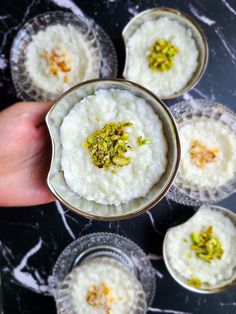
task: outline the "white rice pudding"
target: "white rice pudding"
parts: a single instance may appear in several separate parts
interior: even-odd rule
[[[198,65],[198,50],[190,29],[185,27],[176,21],[165,17],[161,17],[156,20],[145,21],[134,33],[129,39],[127,43],[128,55],[127,79],[134,81],[148,88],[153,92],[160,97],[166,97],[170,96],[184,88],[193,75]],[[175,55],[173,67],[169,70],[162,72],[152,70],[149,66],[148,58],[149,48],[154,44],[157,39],[164,39],[169,41],[178,48],[178,53]]]
[[[196,278],[202,282],[211,285],[217,284],[224,280],[230,279],[232,277],[236,263],[236,248],[235,244],[236,238],[236,230],[235,226],[230,219],[217,210],[206,207],[201,207],[199,211],[188,221],[182,225],[173,228],[167,233],[166,244],[167,254],[172,268],[187,281]],[[214,259],[209,263],[197,257],[194,250],[190,249],[191,241],[190,234],[193,232],[200,233],[201,229],[213,226],[214,235],[221,241],[223,252],[221,259]]]
[[[73,277],[73,281],[71,287],[71,301],[74,309],[73,313],[80,314],[136,314],[138,298],[142,298],[145,305],[145,296],[141,286],[134,276],[127,272],[118,262],[114,261],[110,258],[95,258],[97,259],[90,260],[79,266]]]
[[[60,129],[60,134],[62,146],[62,151],[61,166],[64,173],[65,180],[71,190],[88,200],[103,204],[118,205],[139,197],[145,196],[151,188],[160,178],[165,171],[167,163],[167,145],[162,126],[162,122],[152,108],[144,99],[135,96],[131,93],[127,91],[116,89],[100,89],[93,94],[84,98],[76,104],[74,106],[65,117]],[[127,128],[126,131],[129,135],[129,144],[134,148],[125,154],[131,158],[130,164],[122,167],[117,167],[115,174],[103,168],[98,168],[93,162],[89,150],[84,148],[82,145],[89,135],[98,129],[102,129],[107,122],[132,122],[133,126]],[[139,146],[136,139],[141,136],[144,139],[148,139],[150,144]]]
[[[178,179],[185,182],[187,184],[194,185],[199,189],[212,189],[221,186],[234,177],[236,170],[236,135],[228,126],[219,121],[207,118],[205,119],[194,119],[188,123],[180,127],[179,132],[181,144],[181,160],[178,175]],[[202,145],[203,151],[200,146],[200,151],[194,151],[200,154],[197,157],[205,159],[205,162],[199,164],[195,163],[191,154],[191,149],[194,141],[198,141],[198,145]]]
[[[99,77],[100,58],[98,53],[86,37],[76,27],[71,25],[65,26],[59,24],[55,25],[49,26],[44,30],[42,30],[32,37],[32,40],[27,48],[25,66],[29,76],[35,86],[50,94],[56,95],[65,91],[72,86],[85,80]]]

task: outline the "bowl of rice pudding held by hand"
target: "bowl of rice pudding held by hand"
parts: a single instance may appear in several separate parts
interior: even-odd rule
[[[48,184],[53,193],[67,206],[73,210],[89,218],[109,220],[115,220],[129,217],[145,211],[154,206],[165,194],[169,188],[175,176],[178,167],[180,156],[180,148],[178,134],[174,120],[165,105],[152,94],[140,86],[131,82],[115,79],[117,80],[94,80],[80,84],[67,92],[58,99],[48,114],[46,120],[52,138],[53,152],[51,167],[48,177]]]
[[[131,20],[124,29],[122,34],[125,42],[126,50],[126,61],[123,76],[127,79],[143,85],[162,99],[168,99],[177,97],[186,92],[191,88],[199,81],[205,70],[208,59],[208,48],[205,36],[197,24],[189,17],[183,13],[173,9],[163,8],[154,8],[140,13]]]
[[[167,196],[175,201],[189,205],[194,205],[217,202],[235,192],[236,188],[236,114],[223,105],[204,100],[195,100],[193,101],[185,101],[174,105],[170,108],[178,123],[181,146],[181,158],[179,170],[174,183]]]
[[[11,69],[13,80],[17,90],[23,99],[48,100],[56,99],[61,94],[73,86],[83,81],[99,77],[101,65],[101,50],[99,41],[95,32],[85,17],[58,11],[60,12],[48,12],[35,17],[24,25],[17,35],[13,43],[11,51]]]
[[[235,245],[236,237],[236,215],[232,212],[222,207],[210,205],[204,205],[186,222],[178,226],[170,228],[167,232],[164,240],[163,249],[163,254],[165,263],[170,273],[177,282],[186,288],[195,292],[204,293],[214,293],[236,284],[236,249]]]

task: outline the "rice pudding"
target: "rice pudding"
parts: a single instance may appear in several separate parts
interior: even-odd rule
[[[138,97],[127,91],[119,89],[99,89],[95,93],[84,98],[74,105],[64,118],[60,128],[60,135],[62,152],[61,165],[65,180],[70,189],[87,200],[101,204],[117,206],[136,198],[145,196],[155,183],[159,181],[167,166],[167,143],[164,134],[161,121],[149,104],[142,98]]]
[[[145,294],[138,280],[130,273],[118,262],[112,258],[102,257],[104,258],[99,257],[86,261],[80,266],[73,270],[70,276],[71,277],[69,287],[70,302],[73,309],[73,313],[78,314],[125,314],[146,313],[145,306],[146,308]],[[141,308],[137,305],[142,303],[143,311],[140,311]]]
[[[220,121],[208,118],[199,119],[194,118],[184,125],[180,126],[179,131],[182,152],[179,170],[176,183],[179,180],[191,186],[193,185],[198,189],[203,189],[205,190],[220,187],[235,176],[236,168],[236,136],[232,130],[226,125]]]
[[[217,285],[222,281],[230,279],[234,273],[236,265],[236,250],[235,246],[236,236],[236,228],[231,220],[218,210],[205,206],[200,208],[196,214],[192,218],[182,225],[172,228],[168,232],[166,236],[166,251],[171,267],[185,280],[187,284],[199,288],[208,285]]]
[[[184,88],[192,77],[198,66],[198,57],[199,53],[190,28],[185,27],[175,20],[170,19],[166,17],[157,18],[159,19],[146,21],[139,27],[127,41],[127,55],[128,60],[126,76],[129,80],[136,82],[146,87],[160,97],[168,97]]]
[[[100,63],[100,58],[99,53],[92,45],[92,44],[86,36],[82,34],[78,28],[72,25],[63,26],[65,25],[56,24],[58,25],[52,25],[32,36],[32,40],[28,46],[26,52],[26,59],[25,64],[26,70],[34,85],[45,92],[53,95],[57,95],[65,91],[72,86],[80,82],[90,79],[99,77]]]

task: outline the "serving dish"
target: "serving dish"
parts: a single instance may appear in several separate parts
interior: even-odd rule
[[[83,306],[94,312],[106,309],[106,313],[110,313],[117,305],[120,307],[119,303],[123,302],[123,310],[129,310],[129,313],[136,314],[145,314],[147,310],[145,293],[140,283],[135,276],[126,270],[121,263],[111,257],[95,257],[95,258],[85,261],[79,266],[73,269],[67,276],[60,287],[56,298],[57,310],[58,313],[74,314],[75,313],[84,313],[80,306]],[[88,276],[83,276],[88,271],[90,276],[93,271],[96,275],[91,282],[92,285],[88,288],[87,296],[82,297],[82,293],[84,292],[86,285],[83,288],[84,281],[88,280]],[[100,283],[97,277],[101,275],[102,271],[105,282],[107,283]],[[121,295],[121,286],[126,284],[126,289],[123,290]],[[97,285],[94,284],[95,280],[97,281]],[[80,293],[75,290],[80,289]],[[104,271],[107,274],[104,276]]]
[[[123,74],[124,79],[130,79],[128,75],[129,57],[129,52],[127,46],[127,44],[130,38],[134,33],[144,22],[148,21],[157,20],[162,17],[166,17],[174,21],[178,22],[185,27],[191,29],[192,33],[194,39],[199,53],[198,58],[198,63],[197,68],[191,78],[185,86],[176,92],[172,95],[161,97],[163,99],[170,99],[178,97],[188,91],[196,85],[199,81],[203,75],[207,65],[208,61],[208,47],[206,38],[202,30],[199,26],[191,17],[184,13],[178,10],[162,7],[164,8],[155,8],[144,11],[135,16],[125,27],[122,33],[126,48],[126,56],[124,69]],[[146,87],[145,84],[141,84]]]
[[[84,15],[77,16],[71,13],[60,11],[54,11],[52,12],[48,12],[36,16],[24,24],[15,37],[11,49],[10,57],[11,73],[13,82],[19,97],[23,100],[33,100],[37,101],[46,100],[52,100],[59,96],[47,92],[35,85],[28,73],[25,65],[27,48],[32,41],[32,37],[39,33],[41,31],[45,31],[48,26],[57,25],[67,26],[70,25],[78,29],[79,32],[87,39],[95,53],[97,61],[96,61],[94,66],[99,68],[97,77],[116,77],[117,73],[117,58],[114,46],[109,37],[103,29],[90,18]]]
[[[179,129],[194,120],[203,119],[207,121],[211,119],[221,122],[235,134],[236,134],[236,114],[227,107],[219,103],[216,103],[209,100],[199,99],[189,100],[181,102],[171,106],[170,109],[176,120]],[[173,184],[167,195],[167,197],[176,202],[189,206],[199,206],[203,204],[219,202],[236,191],[236,172],[231,179],[221,186],[205,189],[200,189],[195,185],[185,181],[183,177],[177,174],[176,179]]]
[[[122,236],[111,233],[93,233],[77,239],[68,245],[60,254],[53,268],[51,282],[52,292],[57,304],[58,304],[60,298],[59,297],[60,290],[67,275],[74,269],[78,267],[87,261],[93,260],[95,258],[111,258],[115,261],[117,261],[140,282],[144,290],[147,306],[151,306],[155,293],[155,272],[148,258],[141,248],[137,246],[134,242]]]
[[[180,146],[177,128],[170,112],[161,100],[144,88],[132,82],[119,79],[105,79],[103,80],[93,80],[79,84],[65,93],[56,101],[46,117],[46,121],[52,141],[52,148],[53,148],[51,165],[47,181],[49,187],[56,197],[66,206],[72,210],[90,219],[109,220],[116,220],[133,217],[148,210],[158,203],[164,196],[170,187],[177,171],[180,158]],[[133,94],[145,99],[159,116],[163,124],[163,128],[167,143],[168,148],[167,159],[168,160],[165,172],[157,183],[153,187],[145,197],[141,197],[124,204],[118,206],[106,205],[102,205],[82,198],[77,194],[70,190],[65,181],[63,173],[61,170],[61,158],[60,127],[65,116],[74,105],[77,102],[86,96],[92,94],[99,89],[110,89],[113,88],[130,91]]]
[[[205,284],[200,287],[194,286],[187,283],[183,276],[176,271],[171,264],[169,256],[168,257],[167,242],[168,236],[171,231],[178,227],[183,226],[188,222],[194,219],[194,217],[197,213],[197,212],[202,210],[205,206],[201,206],[197,211],[191,218],[184,223],[178,226],[173,227],[169,229],[168,230],[165,236],[163,244],[163,256],[165,264],[169,272],[175,281],[185,288],[191,291],[198,293],[208,294],[217,293],[226,289],[236,284],[236,269],[235,269],[231,278],[222,281],[214,285],[207,285]],[[236,214],[226,208],[214,205],[206,205],[211,209],[217,211],[221,213],[225,216],[236,226]],[[212,222],[212,225],[214,225],[214,222]]]

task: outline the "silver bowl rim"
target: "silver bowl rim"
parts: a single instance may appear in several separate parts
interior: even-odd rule
[[[64,93],[58,98],[54,101],[53,105],[48,112],[45,119],[49,132],[51,140],[52,146],[52,155],[51,162],[47,178],[47,184],[52,193],[55,195],[58,200],[68,208],[74,212],[89,219],[101,221],[114,221],[128,219],[138,216],[149,210],[157,204],[166,194],[172,185],[177,173],[180,161],[181,155],[181,151],[180,140],[177,125],[174,118],[172,114],[168,108],[163,101],[150,91],[144,87],[134,82],[118,78],[106,78],[104,79],[94,79],[79,83],[68,90]],[[153,201],[143,208],[137,211],[131,212],[126,213],[122,215],[112,216],[101,216],[93,214],[87,213],[79,209],[74,207],[65,201],[55,190],[50,181],[50,175],[53,168],[53,162],[55,158],[55,147],[54,138],[51,132],[50,119],[50,115],[51,113],[61,100],[71,92],[82,86],[87,85],[91,83],[95,83],[98,82],[106,82],[110,83],[114,82],[119,82],[129,86],[133,86],[137,88],[143,92],[150,95],[162,106],[169,118],[171,122],[172,126],[174,130],[174,136],[176,144],[176,159],[172,175],[163,190]]]
[[[179,284],[183,287],[190,291],[201,294],[211,294],[218,293],[222,291],[235,285],[236,285],[236,278],[229,282],[224,285],[220,286],[220,285],[214,288],[205,288],[203,289],[194,287],[189,285],[180,279],[179,280],[180,275],[178,273],[176,276],[176,270],[175,272],[169,262],[169,259],[167,255],[166,245],[167,239],[167,235],[170,231],[171,230],[188,222],[196,215],[199,210],[203,207],[209,206],[209,207],[225,214],[234,224],[236,227],[236,214],[230,210],[224,207],[216,205],[211,205],[207,204],[209,205],[204,205],[200,206],[194,214],[186,221],[185,222],[175,226],[168,229],[165,235],[162,248],[163,248],[163,259],[166,267],[172,278]],[[233,216],[235,217],[235,221],[231,218],[228,217]]]
[[[122,36],[125,46],[125,63],[123,71],[122,76],[126,79],[125,75],[128,64],[128,51],[125,38],[125,34],[128,28],[136,19],[140,18],[140,16],[156,11],[166,13],[166,12],[171,13],[175,15],[180,16],[187,20],[191,23],[193,28],[199,33],[201,38],[204,45],[204,51],[203,49],[204,58],[203,62],[201,67],[202,67],[197,76],[195,78],[195,74],[194,73],[191,79],[190,78],[191,84],[187,83],[184,88],[177,92],[172,95],[160,98],[163,100],[167,100],[174,99],[186,93],[190,90],[195,87],[202,77],[205,72],[208,63],[209,57],[209,50],[208,46],[207,39],[202,29],[199,25],[192,17],[185,13],[179,10],[171,8],[165,7],[159,7],[157,8],[153,8],[145,10],[141,12],[134,17],[127,23],[122,32]]]

